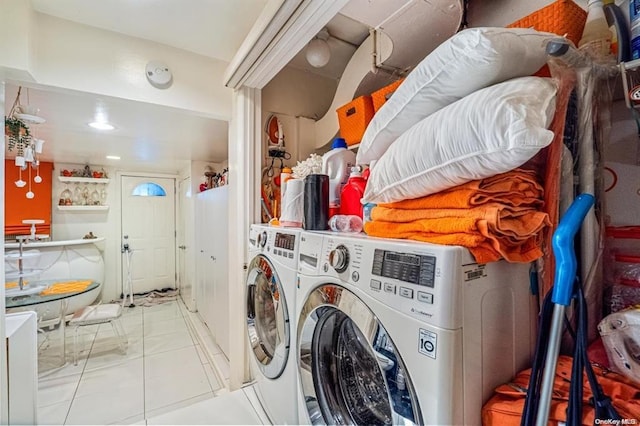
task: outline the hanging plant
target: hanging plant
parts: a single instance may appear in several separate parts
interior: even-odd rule
[[[6,137],[8,150],[11,151],[16,147],[19,155],[23,152],[24,148],[30,145],[31,141],[31,134],[28,126],[21,120],[14,117],[10,116],[5,118],[5,135]]]

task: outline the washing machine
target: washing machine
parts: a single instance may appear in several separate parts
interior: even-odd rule
[[[534,323],[529,292],[529,265],[501,262],[477,264],[465,248],[360,236],[302,232],[298,268],[297,316],[299,392],[299,424],[419,424],[464,425],[481,424],[481,407],[491,396],[495,387],[510,380],[517,372],[529,365],[533,348]]]
[[[273,424],[298,424],[297,399],[297,372],[295,352],[296,340],[294,317],[299,238],[300,230],[270,227],[262,225],[252,225],[249,234],[249,261],[246,283],[246,320],[251,373],[255,381],[256,394],[269,418]]]

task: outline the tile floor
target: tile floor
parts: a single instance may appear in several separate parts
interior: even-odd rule
[[[125,308],[121,321],[128,338],[127,354],[123,354],[118,347],[115,335],[110,324],[81,327],[79,335],[79,358],[77,367],[73,365],[73,328],[66,327],[66,351],[68,363],[63,368],[52,369],[52,365],[60,363],[61,343],[58,330],[51,331],[39,354],[38,424],[226,424],[263,424],[266,418],[260,410],[251,387],[231,393],[227,392],[228,374],[228,362],[215,343],[197,338],[204,326],[196,315],[187,311],[183,303],[177,300],[149,307]]]

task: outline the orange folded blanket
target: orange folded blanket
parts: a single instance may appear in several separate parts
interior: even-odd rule
[[[42,295],[48,295],[68,293],[75,292],[83,291],[91,284],[92,280],[82,280],[80,281],[76,281],[60,282],[53,284],[41,292],[39,293]]]
[[[493,202],[515,207],[522,206],[541,207],[543,202],[543,187],[536,181],[536,173],[530,170],[517,169],[480,180],[475,180],[429,196],[380,205],[386,207],[404,209],[451,208],[468,208]]]
[[[409,239],[445,245],[459,245],[468,248],[479,264],[503,259],[513,262],[530,262],[544,255],[540,247],[541,231],[551,224],[547,213],[540,211],[543,201],[543,189],[537,182],[533,171],[516,169],[510,172],[470,182],[430,196],[375,206],[371,212],[371,221],[365,223],[364,229],[367,234],[379,237]]]

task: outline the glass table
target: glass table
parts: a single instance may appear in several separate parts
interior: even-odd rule
[[[65,326],[65,317],[69,301],[75,297],[88,293],[100,286],[98,282],[87,279],[59,279],[57,280],[38,280],[30,281],[24,289],[24,295],[14,291],[10,294],[5,296],[5,305],[6,309],[19,308],[22,310],[33,310],[37,312],[42,312],[42,305],[49,304],[58,311],[59,333],[62,342],[61,347],[61,367],[66,364]],[[74,281],[87,281],[91,282],[85,288],[79,289],[70,289],[63,292],[52,294],[44,294],[40,293],[29,294],[29,289],[41,287],[46,290],[56,284],[68,283]],[[59,307],[54,305],[59,304]]]

